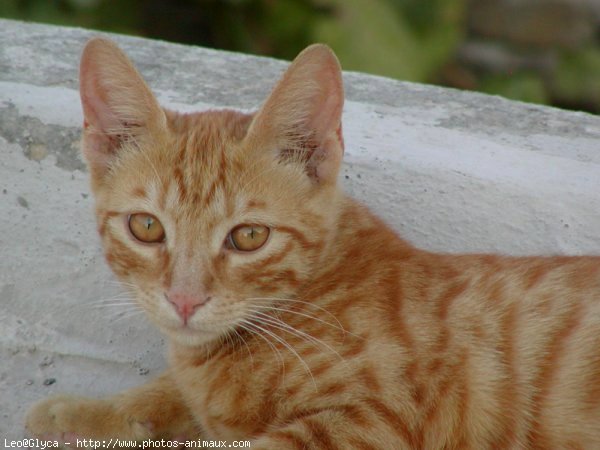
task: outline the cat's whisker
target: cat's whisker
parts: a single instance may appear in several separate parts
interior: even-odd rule
[[[117,302],[109,302],[98,304],[89,305],[85,305],[85,307],[93,309],[110,308],[124,306],[128,306],[132,305],[132,302],[119,301]]]
[[[108,300],[104,302],[100,303],[86,305],[92,308],[100,308],[107,307],[124,306],[135,305],[137,304],[133,301],[126,299],[117,299],[113,300]]]
[[[255,314],[259,315],[260,320],[282,330],[298,337],[318,348],[327,350],[335,354],[341,361],[346,362],[346,360],[335,349],[325,342],[307,333],[297,329],[286,323],[280,319],[273,317],[261,312],[255,312]]]
[[[118,309],[124,307],[135,307],[141,309],[139,305],[131,296],[121,293],[120,293],[110,297],[94,301],[85,306],[94,309],[110,308],[114,308]]]
[[[114,323],[127,319],[130,319],[137,316],[143,315],[144,311],[140,309],[133,309],[131,310],[127,310],[123,312],[119,312],[116,316],[117,317],[113,320],[113,324]]]
[[[229,332],[226,332],[219,336],[219,347],[226,346],[224,345],[229,345],[235,348],[235,342],[233,341],[231,336]]]
[[[94,307],[94,309],[100,309],[104,311],[114,311],[116,315],[125,311],[134,310],[139,311],[137,310],[141,310],[140,308],[135,306],[136,305],[123,304],[125,305],[108,305],[105,307]]]
[[[318,317],[312,315],[289,309],[285,308],[280,308],[275,306],[263,305],[251,305],[255,308],[260,308],[264,310],[272,310],[272,311],[289,313],[293,314],[323,323],[323,324],[339,330],[346,334],[362,339],[362,337],[351,332],[342,327],[326,321]]]
[[[259,337],[266,342],[273,351],[275,355],[279,362],[279,364],[282,370],[282,376],[285,376],[285,362],[281,353],[279,349],[270,341],[258,331],[253,328],[254,324],[244,319],[238,325],[238,326],[251,334]]]
[[[132,290],[133,291],[137,290],[137,286],[132,283],[123,281],[114,280],[110,280],[106,282],[106,283],[112,287],[118,288],[120,293],[130,294]]]
[[[118,293],[113,294],[115,295],[104,297],[104,298],[92,301],[91,303],[97,303],[102,302],[107,300],[120,299],[131,299],[132,297],[128,293],[120,292]]]
[[[124,292],[120,291],[122,292],[117,292],[112,295],[106,297],[95,301],[91,303],[100,302],[108,299],[119,298],[131,298],[131,294],[127,292]]]
[[[340,329],[347,333],[352,334],[343,327],[341,323],[333,313],[322,307],[314,303],[302,300],[278,297],[250,297],[245,299],[249,301],[260,301],[271,302],[275,301],[280,302],[296,303],[306,305],[317,309],[323,312],[328,315],[334,320],[336,321]],[[355,337],[360,337],[359,335]]]
[[[137,311],[129,311],[125,313],[120,313],[112,315],[109,318],[111,323],[114,323],[129,319],[135,317],[139,316],[141,314]]]
[[[254,322],[250,321],[253,326],[258,329],[270,336],[281,344],[296,356],[310,377],[315,388],[316,391],[317,385],[309,366],[304,360],[297,352],[286,340],[269,330],[259,325]]]
[[[240,334],[236,328],[234,327],[230,327],[230,331],[234,333],[238,338],[245,346],[248,352],[249,356],[251,360],[252,367],[254,368],[254,358],[251,351],[249,346],[244,338],[244,336]]]
[[[127,305],[119,305],[116,307],[114,307],[116,313],[118,314],[130,311],[144,311],[141,306],[140,306],[136,304],[129,304]]]

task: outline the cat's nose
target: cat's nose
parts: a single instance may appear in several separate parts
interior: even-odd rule
[[[187,293],[177,291],[175,292],[167,293],[165,296],[169,302],[173,305],[176,311],[186,325],[191,316],[195,313],[198,308],[210,301],[211,297],[203,295],[199,296],[191,295]]]

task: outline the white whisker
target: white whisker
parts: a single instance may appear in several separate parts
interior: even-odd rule
[[[304,360],[288,342],[284,339],[271,331],[267,329],[262,327],[254,322],[250,321],[245,322],[253,325],[252,326],[258,329],[267,334],[280,343],[295,355],[304,367],[306,371],[310,377],[316,390],[317,390],[317,386],[309,366]]]
[[[317,309],[323,312],[333,318],[337,323],[340,328],[345,331],[340,321],[336,317],[336,316],[326,309],[314,303],[309,302],[302,300],[285,298],[277,297],[249,297],[244,300],[257,301],[269,301],[271,302],[276,301],[281,302],[296,303],[306,305]]]
[[[238,337],[238,339],[242,341],[246,348],[250,357],[252,366],[254,369],[254,359],[251,351],[249,346],[244,338],[238,331],[235,327],[231,327],[231,331]]]
[[[137,316],[142,315],[144,311],[142,310],[130,310],[124,312],[119,315],[114,319],[112,323],[115,323],[126,319],[130,319]]]
[[[242,322],[237,325],[253,335],[257,336],[264,340],[270,347],[274,352],[277,358],[282,369],[282,376],[285,376],[285,363],[280,351],[277,347],[264,336],[253,328],[254,324],[246,320],[242,320]]]
[[[139,306],[135,303],[130,301],[124,301],[120,302],[117,302],[105,303],[94,305],[88,305],[92,308],[103,308],[110,307],[131,306]]]
[[[326,321],[318,317],[312,315],[289,309],[266,305],[252,305],[253,308],[259,308],[265,310],[270,310],[278,312],[284,312],[289,313],[317,321],[331,327],[341,331],[346,334],[362,339],[362,337],[348,331],[342,327]]]
[[[277,318],[273,317],[261,312],[254,312],[260,315],[260,320],[276,327],[293,335],[295,335],[310,343],[317,348],[325,349],[335,354],[341,361],[346,362],[345,360],[335,349],[325,342],[303,331],[297,329]]]

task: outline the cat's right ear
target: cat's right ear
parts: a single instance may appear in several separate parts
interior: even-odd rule
[[[114,161],[123,143],[127,141],[134,141],[143,134],[166,128],[166,117],[151,91],[126,55],[111,41],[101,38],[94,38],[87,43],[82,54],[80,66],[80,93],[84,117],[83,152],[89,166],[92,178],[98,181]]]
[[[254,148],[271,149],[279,159],[302,165],[310,178],[317,183],[326,184],[335,183],[341,163],[344,147],[342,132],[342,114],[344,98],[341,68],[335,55],[329,47],[321,44],[314,44],[302,51],[290,65],[265,102],[256,114],[249,128],[246,138]]]

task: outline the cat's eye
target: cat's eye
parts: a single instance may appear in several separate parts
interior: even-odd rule
[[[268,227],[260,225],[250,225],[244,224],[236,227],[229,233],[229,243],[237,250],[247,252],[256,250],[263,246],[269,236],[270,231]]]
[[[163,227],[159,220],[153,215],[145,213],[137,213],[129,215],[128,220],[129,229],[134,237],[140,241],[146,243],[158,243],[164,241],[165,237],[165,232]]]

